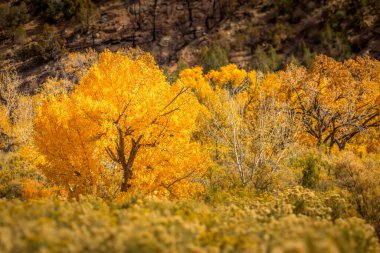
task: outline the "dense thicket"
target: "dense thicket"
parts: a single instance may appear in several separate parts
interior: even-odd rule
[[[225,204],[210,205],[192,200],[174,202],[155,199],[137,198],[123,201],[111,206],[98,199],[86,198],[74,203],[58,201],[39,201],[25,202],[0,200],[0,250],[5,253],[12,252],[129,252],[318,252],[333,251],[345,253],[360,252],[378,252],[380,247],[371,227],[362,220],[357,218],[340,219],[342,216],[330,207],[331,203],[340,203],[340,210],[345,209],[344,199],[337,194],[321,198],[313,192],[299,188],[283,193],[278,199],[264,200],[245,198],[238,200],[225,198]],[[338,215],[333,220],[332,215]]]
[[[129,50],[113,53],[107,50],[100,54],[90,51],[84,54],[71,54],[61,62],[63,79],[50,79],[35,96],[24,95],[19,92],[20,80],[15,72],[6,72],[0,79],[0,250],[6,252],[103,252],[107,251],[240,252],[317,252],[326,251],[349,252],[375,252],[379,251],[380,221],[380,149],[380,62],[369,57],[360,57],[341,62],[322,55],[316,57],[309,69],[292,63],[283,71],[265,73],[255,70],[247,71],[231,64],[206,72],[200,67],[186,68],[175,76],[166,77],[150,54],[137,50]]]

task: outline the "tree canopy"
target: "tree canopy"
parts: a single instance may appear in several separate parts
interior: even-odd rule
[[[200,190],[199,179],[207,168],[208,159],[207,154],[191,136],[196,127],[196,120],[201,106],[187,88],[178,84],[172,85],[166,82],[165,77],[154,61],[151,55],[143,53],[104,52],[100,54],[98,64],[94,65],[82,79],[71,94],[63,91],[61,95],[48,97],[37,111],[35,121],[35,141],[39,151],[45,156],[46,162],[42,168],[48,177],[56,183],[64,186],[74,194],[88,191],[93,192],[100,182],[105,183],[104,179],[107,171],[118,168],[122,173],[121,191],[135,189],[143,192],[169,196],[185,196]]]
[[[291,100],[292,107],[298,115],[306,133],[315,140],[318,146],[324,144],[331,148],[336,144],[340,149],[344,149],[348,141],[360,133],[380,126],[380,63],[368,57],[360,57],[340,62],[326,56],[320,55],[315,60],[310,71],[303,67],[290,66],[282,75],[282,92],[287,94],[287,99]]]

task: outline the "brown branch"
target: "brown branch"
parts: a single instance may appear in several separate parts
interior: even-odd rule
[[[188,90],[190,88],[181,88],[180,92],[164,107],[161,111],[165,110],[167,108],[173,103],[174,103],[177,98]]]

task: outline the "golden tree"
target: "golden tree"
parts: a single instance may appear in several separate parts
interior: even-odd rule
[[[282,92],[287,95],[288,99],[291,101],[292,107],[299,116],[298,118],[302,124],[306,133],[313,138],[318,146],[323,144],[328,146],[331,149],[334,145],[338,146],[340,150],[345,148],[346,144],[354,137],[363,132],[380,126],[380,62],[368,57],[358,57],[357,59],[340,62],[326,56],[321,55],[316,58],[310,71],[302,67],[291,66],[282,75]]]
[[[181,72],[179,82],[191,88],[198,99],[206,107],[199,122],[201,126],[198,136],[207,146],[213,156],[215,163],[221,167],[231,179],[238,178],[242,185],[252,185],[259,190],[268,189],[273,182],[275,172],[278,168],[286,146],[293,136],[291,130],[291,118],[286,104],[282,103],[273,95],[280,86],[279,77],[271,74],[260,78],[255,71],[247,72],[232,64],[221,68],[220,71],[210,71],[207,75],[203,75],[201,68],[188,69]]]
[[[196,127],[196,119],[201,106],[189,91],[189,89],[179,85],[168,85],[162,72],[149,54],[104,51],[99,57],[99,62],[90,69],[70,95],[64,93],[48,97],[44,103],[38,108],[35,120],[35,143],[47,161],[43,169],[49,179],[65,187],[74,195],[80,193],[95,192],[97,185],[101,183],[109,170],[120,169],[123,179],[119,189],[126,191],[135,189],[142,192],[174,197],[186,196],[199,190],[199,179],[207,168],[208,162],[207,154],[203,151],[199,143],[192,140],[192,134]]]

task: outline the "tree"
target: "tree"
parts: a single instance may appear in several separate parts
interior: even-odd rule
[[[8,152],[16,150],[27,143],[32,132],[32,128],[33,108],[31,99],[27,96],[23,96],[18,90],[21,82],[16,72],[10,71],[6,71],[0,74],[0,151]]]
[[[286,104],[279,104],[273,94],[277,92],[279,82],[274,74],[259,78],[256,71],[246,72],[235,65],[231,64],[220,68],[220,71],[211,71],[206,75],[202,75],[202,68],[187,69],[181,73],[179,81],[191,88],[199,100],[206,108],[199,120],[200,130],[197,136],[209,149],[217,166],[220,166],[233,181],[237,178],[243,186],[252,186],[258,190],[268,190],[273,183],[275,173],[279,168],[279,164],[287,145],[293,137],[291,130],[292,121]]]
[[[64,92],[60,95],[51,96],[38,108],[35,120],[35,141],[39,151],[45,156],[46,163],[42,168],[49,179],[58,184],[66,187],[74,196],[80,193],[96,192],[97,185],[101,184],[107,172],[115,168],[121,171],[123,178],[120,187],[121,191],[137,190],[146,193],[154,193],[162,196],[181,197],[198,191],[200,186],[197,182],[207,168],[207,155],[198,143],[192,140],[192,133],[196,127],[195,121],[201,107],[188,88],[179,85],[168,85],[162,72],[155,63],[151,55],[139,52],[129,53],[106,51],[99,55],[99,62],[90,69],[70,95]]]
[[[380,62],[368,57],[360,57],[342,62],[338,62],[333,59],[326,56],[320,55],[315,60],[310,71],[302,67],[290,66],[282,75],[283,91],[291,102],[292,106],[304,128],[305,133],[315,140],[317,145],[327,145],[330,149],[336,144],[340,149],[344,149],[347,143],[353,138],[359,134],[370,129],[380,126]]]
[[[30,48],[31,54],[39,57],[44,61],[56,60],[60,58],[65,52],[65,46],[66,42],[65,39],[60,36],[55,26],[53,25],[44,24],[42,30],[40,34],[36,36],[35,40],[31,43]]]
[[[15,42],[22,42],[25,36],[25,31],[23,26],[29,19],[28,9],[26,4],[23,0],[20,4],[12,6],[10,3],[0,3],[0,37],[3,39],[11,39]]]

